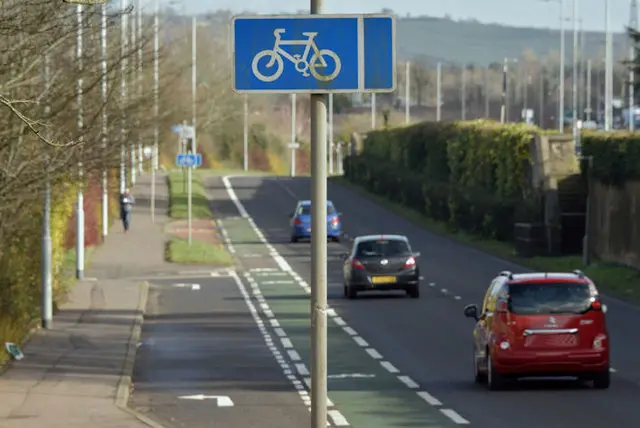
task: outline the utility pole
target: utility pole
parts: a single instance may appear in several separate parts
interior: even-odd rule
[[[466,120],[466,67],[462,65],[461,74],[461,120],[464,121]]]
[[[586,89],[587,93],[586,98],[586,120],[591,122],[592,114],[592,62],[590,58],[587,62],[587,80]]]
[[[410,89],[411,85],[410,74],[410,63],[408,60],[406,63],[406,67],[405,74],[406,72],[405,81],[405,124],[410,124],[410,116],[411,94]]]
[[[577,110],[578,94],[578,44],[579,40],[578,23],[579,19],[578,14],[578,0],[574,0],[573,7],[573,55],[572,78],[572,135],[577,149],[579,146],[580,148]]]
[[[503,125],[506,121],[506,105],[507,91],[508,69],[508,59],[505,57],[503,65],[502,82],[501,105],[500,121]]]
[[[248,106],[248,96],[246,93],[244,96],[244,120],[243,129],[243,150],[244,156],[243,155],[244,168],[244,172],[248,171],[248,155],[249,157],[248,150],[248,117],[249,113]]]
[[[129,142],[130,150],[130,176],[131,184],[135,185],[136,181],[137,171],[136,146],[135,142],[133,140]],[[129,72],[130,74],[132,93],[132,98],[135,104],[136,91],[135,91],[137,75],[136,71],[137,65],[136,60],[132,58],[132,68]],[[135,50],[136,44],[136,20],[134,15],[131,21],[131,34],[130,38],[131,42],[131,48]],[[137,116],[136,118],[135,127],[136,134],[140,135],[139,121]]]
[[[371,129],[375,131],[376,125],[376,114],[377,110],[376,105],[376,94],[374,93],[372,94],[371,95]]]
[[[436,104],[437,102],[436,109],[436,119],[438,122],[441,121],[441,111],[442,101],[441,90],[442,70],[441,63],[439,62],[437,63],[436,92]]]
[[[605,52],[605,104],[604,108],[605,118],[605,131],[611,131],[613,124],[612,97],[613,99],[613,47],[611,30],[610,25],[610,7],[609,0],[605,0],[606,45]],[[577,2],[579,0],[573,0]]]
[[[484,79],[484,91],[485,113],[485,118],[489,119],[490,117],[490,95],[489,74],[490,70],[489,69],[485,69],[483,73]]]
[[[291,96],[291,132],[290,161],[290,166],[291,170],[290,173],[291,177],[296,177],[296,133],[297,135],[296,128],[297,98],[295,92]]]
[[[560,0],[560,16],[561,24],[560,69],[559,87],[558,120],[558,130],[560,133],[564,133],[565,104],[565,70],[566,52],[565,19],[565,0]],[[573,0],[574,4],[579,0]]]
[[[311,428],[327,428],[327,264],[327,152],[327,108],[325,94],[311,94],[310,105],[311,135],[311,219],[313,233],[311,239],[311,290],[310,301],[311,351]],[[324,0],[310,0],[310,15],[318,15],[323,13]],[[372,104],[372,110],[375,105],[375,95]]]
[[[630,63],[629,72],[629,131],[634,133],[635,129],[635,70],[634,65],[636,61],[635,48],[634,44],[629,40],[629,59]],[[631,0],[630,9],[630,17],[629,28],[638,31],[638,5],[637,0]]]
[[[83,192],[84,178],[82,158],[78,161],[78,185],[76,217],[76,278],[80,280],[84,279],[84,252],[85,248],[84,235],[84,209]],[[77,87],[77,126],[80,136],[78,141],[82,144],[84,128],[83,119],[83,58],[83,5],[77,5],[77,46],[76,59],[78,72]],[[83,149],[80,149],[80,156],[83,156]]]
[[[107,156],[108,126],[108,116],[106,106],[108,98],[107,75],[107,5],[103,4],[101,7],[101,76],[102,128],[101,136],[102,144],[102,150],[105,157]],[[103,243],[108,235],[109,221],[109,205],[108,182],[108,169],[106,164],[102,172],[102,231]]]
[[[42,260],[41,289],[42,295],[41,318],[42,328],[47,329],[52,329],[52,323],[53,300],[52,295],[52,248],[51,225],[51,183],[49,171],[49,156],[45,156],[45,189],[43,209],[42,232]],[[47,121],[51,113],[50,102],[50,61],[49,54],[47,51],[44,56],[44,65],[43,70],[44,74],[45,94],[45,100],[44,115]],[[46,138],[49,139],[49,133],[47,130]]]
[[[152,154],[152,161],[151,200],[151,215],[152,223],[155,223],[156,182],[156,172],[158,168],[158,157],[159,151],[158,147],[159,143],[159,0],[155,0],[154,17],[153,32],[154,30],[154,103],[154,142]]]
[[[192,125],[193,129],[192,142],[192,149],[194,154],[197,154],[196,135],[197,137],[196,125],[197,107],[197,22],[195,14],[192,18],[192,91]]]
[[[142,9],[140,0],[136,0],[137,2],[136,6],[137,16],[136,14],[137,22],[137,50],[138,62],[137,67],[138,89],[138,96],[141,100],[143,96],[143,63],[142,40]],[[144,162],[143,146],[142,133],[140,130],[140,122],[138,118],[137,128],[138,130],[138,170],[139,174],[142,174],[144,169],[143,160]]]
[[[545,129],[544,113],[545,95],[546,90],[545,85],[546,81],[545,78],[546,72],[545,68],[540,68],[540,91],[539,98],[540,96],[539,113],[538,124],[540,128]]]
[[[121,0],[121,85],[120,89],[121,107],[121,143],[120,176],[120,194],[123,195],[126,187],[126,148],[127,140],[126,119],[127,115],[126,102],[127,102],[126,98],[127,84],[126,80],[127,76],[127,61],[126,57],[127,53],[127,22],[128,16],[125,12],[127,6],[126,1],[128,0]]]
[[[329,174],[333,176],[333,172],[334,168],[333,166],[334,148],[334,127],[333,120],[334,112],[333,97],[333,93],[329,93],[328,96],[329,105],[328,110],[329,119],[328,117],[329,127],[328,131],[329,137],[328,160],[329,164]]]

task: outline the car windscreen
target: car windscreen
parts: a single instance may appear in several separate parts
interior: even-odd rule
[[[356,257],[362,258],[371,257],[385,257],[387,258],[411,255],[411,249],[405,241],[395,239],[397,240],[373,240],[360,242],[356,250]]]
[[[311,215],[311,206],[309,205],[301,205],[298,210],[297,215]],[[330,215],[336,213],[336,211],[333,205],[327,205],[327,215]]]
[[[509,300],[508,305],[509,311],[515,314],[531,315],[540,314],[578,314],[586,312],[590,308],[591,300],[589,285],[581,283],[561,282],[556,283],[550,282],[541,282],[539,283],[517,283],[509,285]]]

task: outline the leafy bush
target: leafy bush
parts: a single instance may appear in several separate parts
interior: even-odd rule
[[[626,181],[640,179],[640,137],[639,133],[619,132],[605,132],[583,131],[582,136],[583,155],[593,157],[593,176],[602,183],[621,187]]]

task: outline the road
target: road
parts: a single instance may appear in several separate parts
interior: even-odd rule
[[[524,269],[431,233],[387,211],[343,186],[330,182],[328,195],[342,214],[344,232],[350,236],[372,233],[399,233],[409,236],[415,250],[422,253],[419,263],[424,279],[423,296],[418,300],[394,296],[364,296],[352,301],[342,298],[340,254],[346,251],[348,243],[329,243],[329,304],[333,310],[329,324],[329,395],[335,407],[352,427],[445,427],[469,424],[474,427],[514,426],[521,428],[611,427],[627,427],[640,420],[640,344],[635,330],[640,323],[640,311],[622,302],[607,298],[609,327],[613,345],[612,362],[615,372],[610,390],[598,391],[570,381],[530,381],[504,392],[490,392],[472,383],[472,322],[464,317],[462,311],[465,303],[479,303],[491,279],[501,270],[523,271]],[[308,243],[291,244],[289,240],[288,217],[298,199],[309,199],[309,179],[239,177],[230,179],[232,201],[221,179],[212,178],[209,187],[215,211],[223,218],[222,227],[238,258],[247,269],[247,279],[264,297],[287,338],[301,364],[308,365],[308,284],[310,280],[310,247]]]
[[[302,397],[292,382],[296,377],[283,372],[293,373],[272,343],[274,339],[264,327],[249,294],[249,289],[238,276],[210,277],[203,278],[189,277],[153,281],[150,293],[133,379],[135,387],[130,406],[166,427],[210,428],[215,427],[278,428],[299,428],[308,424],[309,414]],[[233,407],[222,407],[226,403],[213,398],[197,399],[199,395],[230,397]],[[303,392],[302,380],[298,380],[299,388]]]

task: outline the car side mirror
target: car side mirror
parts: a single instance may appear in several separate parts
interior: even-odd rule
[[[413,255],[415,257],[420,257],[421,255],[421,253],[419,252],[414,252]]]
[[[472,318],[477,321],[479,319],[478,314],[478,308],[475,304],[471,304],[464,307],[464,316],[468,318]]]
[[[342,259],[346,261],[348,259],[349,255],[348,253],[342,253],[341,255]]]
[[[290,213],[289,216],[289,218],[293,218],[295,215],[295,213]]]

